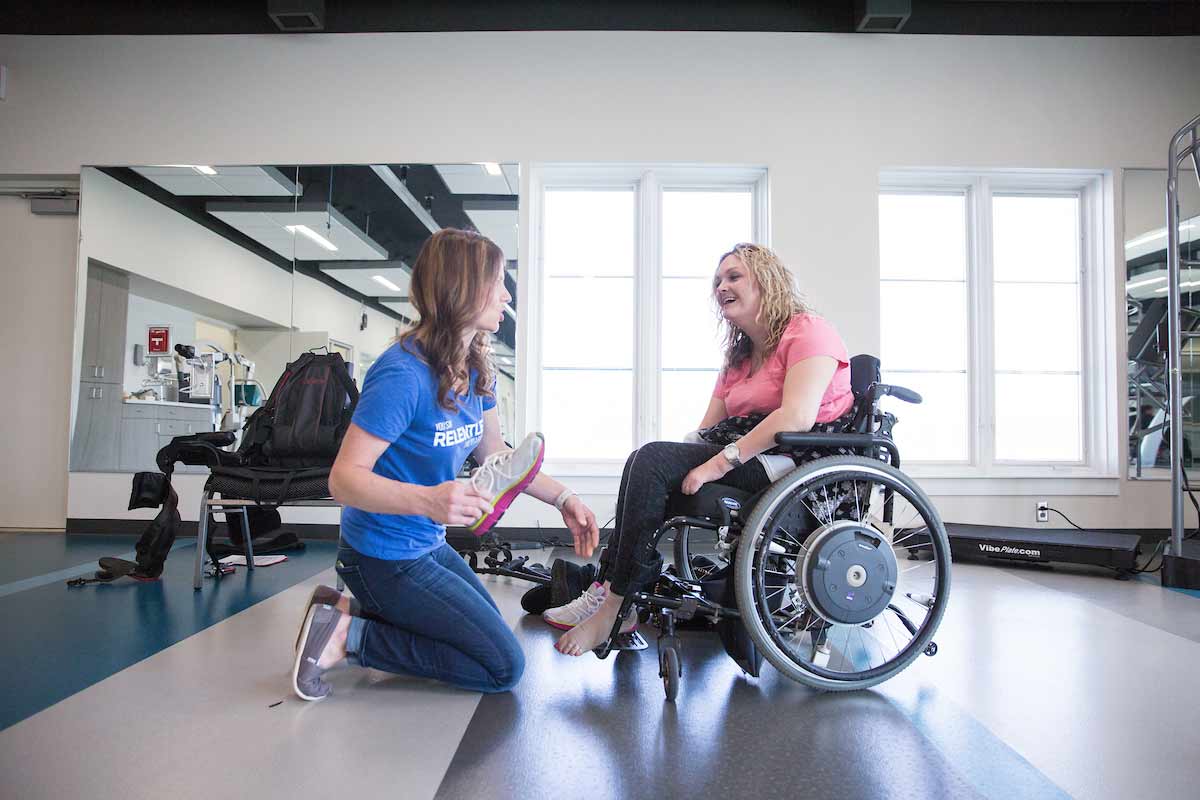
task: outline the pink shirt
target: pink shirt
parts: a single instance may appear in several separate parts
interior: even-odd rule
[[[796,363],[813,356],[830,356],[838,361],[837,369],[821,400],[816,422],[829,422],[845,414],[853,404],[848,353],[842,339],[832,325],[821,317],[802,313],[794,316],[788,324],[775,351],[755,374],[749,376],[750,358],[737,368],[721,370],[713,396],[724,400],[728,417],[742,416],[755,412],[769,413],[781,407],[786,371]]]

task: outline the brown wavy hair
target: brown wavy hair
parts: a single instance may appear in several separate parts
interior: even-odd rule
[[[408,298],[420,314],[419,322],[398,337],[401,344],[417,343],[420,347],[420,353],[438,379],[438,403],[445,409],[454,411],[456,387],[467,385],[471,369],[476,372],[475,389],[480,396],[491,397],[494,374],[490,333],[479,331],[466,347],[463,341],[464,332],[481,310],[504,263],[504,256],[500,248],[488,238],[474,231],[446,228],[435,232],[423,245],[412,268]]]
[[[812,309],[804,300],[798,290],[792,273],[773,251],[764,246],[740,242],[718,259],[718,270],[724,259],[734,254],[740,259],[759,288],[761,294],[760,305],[756,320],[766,328],[767,335],[762,354],[764,359],[774,352],[789,322],[797,313],[812,313]],[[753,343],[743,330],[722,318],[725,369],[738,368],[753,354]],[[714,300],[719,279],[714,274],[713,287]]]

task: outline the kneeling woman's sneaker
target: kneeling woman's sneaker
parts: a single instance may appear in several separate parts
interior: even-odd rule
[[[469,479],[473,486],[491,502],[494,510],[474,522],[468,529],[480,537],[493,527],[516,497],[532,482],[541,468],[544,452],[544,437],[539,433],[535,432],[528,435],[524,441],[513,450],[503,450],[489,455],[481,466],[474,471]]]
[[[295,694],[302,699],[311,701],[323,699],[330,693],[331,687],[322,678],[323,669],[319,663],[320,657],[333,635],[342,614],[333,606],[325,604],[314,604],[309,607],[302,627],[292,672],[292,684]]]

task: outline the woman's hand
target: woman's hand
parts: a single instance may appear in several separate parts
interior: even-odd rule
[[[456,526],[470,525],[494,510],[488,498],[478,492],[470,482],[452,480],[430,487],[425,487],[426,516],[441,524]]]
[[[684,495],[694,495],[704,484],[718,480],[733,469],[723,455],[718,454],[712,458],[689,472],[682,482],[681,490]]]
[[[594,513],[580,500],[578,496],[572,495],[564,504],[561,512],[564,522],[570,531],[574,540],[575,553],[581,557],[589,558],[598,545],[599,531]]]

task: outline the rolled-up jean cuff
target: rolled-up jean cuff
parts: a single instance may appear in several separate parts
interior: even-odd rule
[[[355,662],[361,663],[360,656],[368,620],[358,617],[352,617],[347,634],[346,647],[347,656]]]

